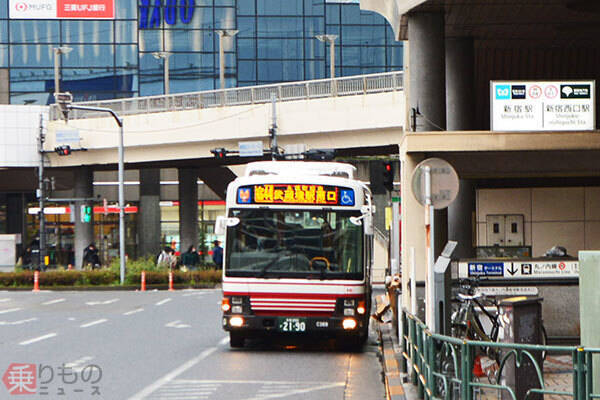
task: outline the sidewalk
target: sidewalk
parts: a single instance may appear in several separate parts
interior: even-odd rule
[[[402,357],[400,346],[397,338],[393,333],[391,322],[379,323],[378,329],[381,341],[383,354],[383,366],[385,377],[385,382],[387,399],[392,400],[418,400],[417,387],[408,382],[405,382],[407,375],[400,372],[400,364]],[[568,392],[573,392],[572,374],[573,368],[570,355],[562,355],[556,356],[549,354],[544,363],[544,378],[546,389],[555,391]],[[474,398],[482,400],[494,400],[498,398],[496,390],[490,389],[486,389],[479,392]],[[567,399],[571,400],[573,396],[549,395],[544,395],[544,400],[560,400]]]

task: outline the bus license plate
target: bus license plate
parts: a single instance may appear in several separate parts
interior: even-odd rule
[[[306,332],[306,318],[278,318],[278,327],[280,331],[285,332]]]

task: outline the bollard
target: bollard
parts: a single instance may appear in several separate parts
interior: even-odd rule
[[[141,291],[146,291],[146,276],[145,271],[142,271],[141,274]]]
[[[169,273],[169,286],[168,290],[170,291],[174,291],[173,284],[173,273],[171,270]]]
[[[39,271],[35,271],[34,274],[34,286],[32,291],[34,292],[38,292],[40,291],[39,286]]]

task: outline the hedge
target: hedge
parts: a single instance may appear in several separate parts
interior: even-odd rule
[[[111,268],[89,271],[72,270],[66,271],[54,271],[40,272],[39,279],[39,283],[41,287],[89,286],[102,286],[119,285],[120,281],[120,273]],[[191,285],[208,284],[214,285],[221,282],[221,270],[210,269],[184,272],[175,270],[173,280],[175,284],[187,284]],[[0,287],[29,287],[33,286],[34,273],[31,271],[21,271],[17,272],[8,272],[0,273]],[[146,284],[150,285],[155,284],[168,284],[168,270],[146,271]],[[126,276],[125,283],[139,285],[141,281],[140,277],[141,273],[137,271],[128,271]]]

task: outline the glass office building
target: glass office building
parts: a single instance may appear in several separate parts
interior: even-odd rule
[[[320,34],[337,34],[335,63],[336,77],[389,71],[402,69],[402,43],[394,40],[392,31],[385,19],[376,13],[361,11],[357,1],[344,0],[115,0],[115,19],[43,19],[37,15],[31,19],[15,16],[16,4],[39,3],[43,0],[19,1],[5,0],[0,7],[0,101],[12,104],[47,104],[53,102],[55,47],[70,47],[69,53],[60,55],[61,91],[71,91],[77,101],[163,94],[164,90],[164,58],[156,58],[152,53],[163,52],[169,56],[169,93],[178,93],[219,88],[219,29],[230,29],[240,31],[232,38],[225,38],[222,43],[225,54],[225,74],[227,87],[244,86],[324,78],[329,76],[329,47],[314,37]]]

